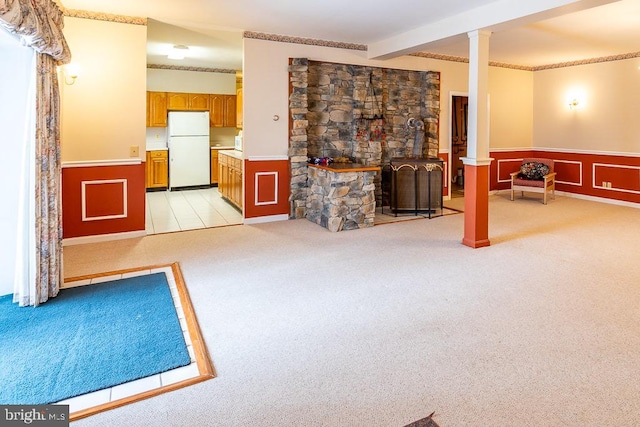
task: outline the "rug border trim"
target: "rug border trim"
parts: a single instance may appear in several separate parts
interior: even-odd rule
[[[65,282],[69,282],[140,271],[171,267],[173,273],[192,344],[199,373],[198,376],[164,386],[138,394],[71,413],[68,421],[73,421],[102,412],[120,407],[155,396],[199,383],[214,378],[216,374],[201,332],[178,262],[141,267],[75,277],[65,279]]]

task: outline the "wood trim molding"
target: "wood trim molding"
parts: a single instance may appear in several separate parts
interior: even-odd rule
[[[560,159],[561,160],[554,159],[554,164],[558,163],[562,164],[573,165],[578,165],[578,174],[579,178],[578,182],[574,182],[562,180],[555,179],[556,184],[563,184],[576,186],[581,187],[583,186],[583,161],[564,160]]]
[[[142,159],[136,158],[134,159],[125,159],[103,160],[76,161],[71,161],[63,162],[61,166],[63,168],[93,167],[102,166],[121,166],[138,165],[142,163]]]
[[[127,185],[128,179],[110,179],[108,180],[99,180],[81,181],[81,195],[82,221],[91,221],[111,219],[127,218],[128,214],[128,206],[127,202],[128,196]],[[87,211],[87,187],[90,185],[96,186],[97,185],[103,185],[106,184],[121,184],[122,190],[122,213],[108,215],[92,216],[88,216]]]

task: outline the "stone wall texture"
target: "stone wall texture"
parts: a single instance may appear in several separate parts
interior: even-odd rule
[[[375,188],[374,179],[376,171],[342,172],[334,172],[309,166],[308,171],[310,190],[307,202],[306,218],[324,227],[333,232],[371,227],[374,225],[375,213]]]
[[[305,58],[292,59],[289,67],[291,90],[290,100],[291,126],[289,153],[291,164],[291,218],[304,218],[309,190],[307,182],[307,157],[350,157],[354,162],[370,166],[386,166],[392,158],[412,156],[416,138],[415,131],[407,126],[408,118],[421,119],[425,125],[421,155],[437,157],[439,144],[440,72],[402,70],[310,61]],[[381,201],[380,178],[378,173],[375,183],[377,201]]]

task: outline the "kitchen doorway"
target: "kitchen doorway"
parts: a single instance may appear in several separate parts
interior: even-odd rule
[[[239,225],[243,223],[243,214],[221,197],[217,187],[200,189],[171,191],[155,191],[146,193],[146,208],[145,227],[147,235],[234,225]]]

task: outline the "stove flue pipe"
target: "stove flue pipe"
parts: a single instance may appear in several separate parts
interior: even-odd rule
[[[423,147],[425,136],[425,126],[423,120],[410,117],[407,121],[407,128],[414,130],[414,136],[413,157],[423,157]]]

